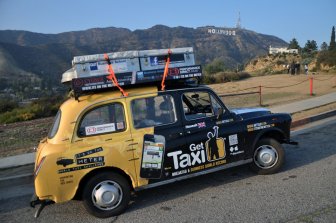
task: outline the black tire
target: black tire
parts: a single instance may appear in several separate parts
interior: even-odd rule
[[[103,172],[96,175],[89,179],[83,191],[83,202],[84,206],[89,213],[99,218],[106,218],[119,215],[124,212],[127,207],[130,200],[130,186],[127,180],[122,176],[115,173]],[[105,200],[109,199],[111,201],[109,203],[103,204],[103,196]],[[102,199],[96,199],[100,197]]]
[[[281,144],[276,140],[272,138],[263,138],[258,141],[258,142],[255,147],[253,155],[253,161],[250,166],[252,170],[261,175],[273,174],[279,171],[283,164],[285,159],[285,155],[284,150]]]

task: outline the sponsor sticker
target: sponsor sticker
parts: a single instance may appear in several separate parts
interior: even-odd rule
[[[234,155],[232,156],[237,155],[245,152],[243,151],[239,151],[239,149],[238,145],[234,146],[231,146],[230,149],[230,155]]]
[[[187,129],[197,127],[197,124],[194,124],[190,125],[186,125],[185,128]]]
[[[81,158],[76,160],[76,163],[79,165],[93,163],[104,162],[104,157],[102,156],[97,156],[99,157],[95,157]]]
[[[217,125],[221,124],[230,123],[228,122],[232,122],[235,120],[231,119],[224,119],[226,120],[217,121],[216,123]]]
[[[60,177],[60,184],[62,185],[69,184],[73,183],[73,175],[68,175]]]
[[[159,61],[157,56],[153,56],[155,57],[150,57],[150,62],[151,66],[155,66],[159,65]]]
[[[96,61],[95,63],[91,63],[89,64],[90,68],[91,71],[98,70],[98,66]]]
[[[102,166],[106,165],[105,164],[104,162],[100,163],[96,163],[85,165],[78,166],[70,168],[62,169],[61,168],[58,172],[59,174],[71,172],[85,169],[97,167]]]
[[[269,124],[266,122],[259,122],[261,123],[256,123],[247,125],[247,131],[249,132],[263,129],[267,128],[274,127],[274,124]]]
[[[100,125],[90,126],[85,127],[86,135],[91,135],[104,133],[108,132],[112,132],[116,131],[115,125],[114,123],[110,123],[108,124],[104,124]]]
[[[238,143],[238,139],[237,134],[233,135],[230,135],[229,138],[229,144],[230,146],[235,145],[239,144]]]
[[[124,128],[124,123],[122,122],[118,122],[117,125],[117,130],[125,129]]]
[[[202,128],[206,127],[206,126],[205,122],[200,122],[202,123],[197,123],[198,128]]]
[[[75,153],[75,158],[78,158],[76,159],[83,157],[96,153],[103,151],[103,148],[101,147],[97,147],[99,148],[96,148],[89,150],[76,154]]]
[[[190,125],[186,125],[185,128],[186,129],[199,127],[197,128],[205,128],[206,127],[206,123],[205,122],[201,122],[199,123],[198,123]]]

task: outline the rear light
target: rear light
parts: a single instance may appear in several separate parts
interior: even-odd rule
[[[38,164],[35,169],[34,176],[36,177],[38,174],[43,164],[46,157],[45,155],[43,158],[42,156],[42,158]]]

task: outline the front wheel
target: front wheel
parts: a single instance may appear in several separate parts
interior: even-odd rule
[[[89,180],[86,185],[83,192],[83,199],[84,205],[88,212],[97,217],[101,218],[105,218],[115,216],[120,214],[127,208],[130,198],[130,186],[126,179],[120,175],[115,173],[103,172],[96,175]]]
[[[276,173],[282,166],[284,162],[285,156],[284,150],[282,146],[279,142],[272,138],[261,138],[256,145],[253,157],[253,163],[251,164],[251,168],[256,172],[259,174],[263,175]]]

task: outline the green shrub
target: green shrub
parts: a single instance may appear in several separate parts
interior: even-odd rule
[[[207,84],[222,83],[236,81],[244,79],[251,77],[252,76],[248,73],[244,72],[237,73],[233,72],[221,72],[211,75],[205,75],[203,79],[202,83]]]
[[[18,103],[12,100],[4,99],[0,99],[0,113],[7,112],[13,110],[13,109],[18,107]]]
[[[60,105],[64,99],[65,98],[61,96],[57,96],[55,97],[51,97],[39,99],[33,102],[29,105],[22,108],[18,107],[6,112],[0,113],[0,123],[2,124],[6,124],[15,122],[24,121],[30,120],[38,118],[54,116],[57,112]]]
[[[204,75],[201,81],[203,84],[212,84],[216,82],[216,80],[213,74],[204,74]]]

